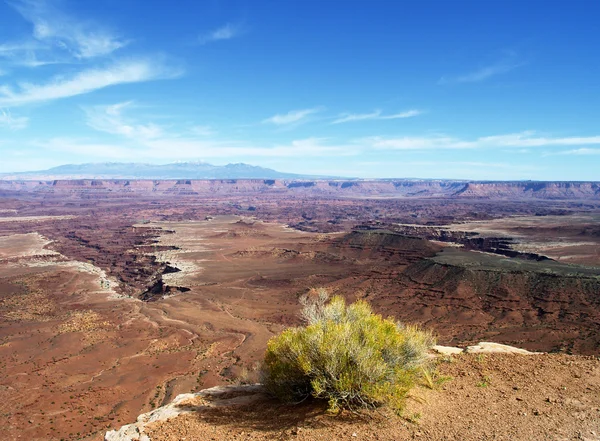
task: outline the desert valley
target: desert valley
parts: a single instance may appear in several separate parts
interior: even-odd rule
[[[600,354],[600,190],[598,183],[514,183],[430,181],[248,180],[87,180],[0,182],[0,399],[4,439],[103,439],[105,432],[135,421],[138,415],[169,403],[179,394],[230,384],[254,375],[269,339],[289,326],[300,324],[298,298],[312,288],[323,287],[350,300],[365,299],[380,313],[434,330],[441,345],[465,347],[484,340],[535,351],[596,357]],[[600,417],[591,410],[586,421],[596,424]],[[597,362],[592,368],[596,379],[600,373]]]

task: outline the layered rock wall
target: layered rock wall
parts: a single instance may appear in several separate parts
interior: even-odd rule
[[[416,198],[449,198],[527,199],[572,200],[600,200],[600,182],[480,182],[425,180],[289,180],[267,179],[191,180],[109,180],[79,179],[75,180],[32,181],[0,181],[0,192],[45,192],[51,194],[66,194],[105,193],[129,195],[204,195],[208,194],[217,195],[260,193],[272,193],[292,195],[365,196],[378,196]]]

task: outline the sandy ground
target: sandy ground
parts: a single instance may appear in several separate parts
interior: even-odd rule
[[[4,259],[10,258],[12,259],[24,257],[59,255],[59,253],[45,248],[45,246],[52,242],[38,233],[29,233],[27,234],[18,234],[0,237],[0,262]]]
[[[10,217],[0,217],[0,223],[12,223],[35,222],[42,222],[60,220],[64,220],[73,219],[77,216],[67,215],[59,215],[57,216],[24,216],[16,217],[18,216]]]
[[[358,416],[349,413],[333,416],[327,414],[322,404],[312,402],[295,406],[285,405],[266,399],[262,402],[226,408],[204,409],[163,422],[151,424],[147,430],[152,441],[235,440],[361,440],[393,441],[414,439],[421,440],[580,440],[595,441],[600,439],[600,359],[561,355],[538,355],[530,356],[489,354],[485,355],[461,355],[439,365],[440,374],[448,377],[447,381],[434,390],[419,388],[414,391],[401,418],[387,412],[368,412]]]

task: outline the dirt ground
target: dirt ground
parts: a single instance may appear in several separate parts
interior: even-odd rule
[[[416,440],[582,440],[593,441],[600,440],[600,362],[599,358],[548,354],[527,356],[491,354],[484,355],[464,354],[440,363],[439,373],[449,378],[442,385],[433,390],[421,387],[414,391],[401,417],[385,412],[368,412],[357,416],[349,413],[334,416],[327,414],[321,403],[304,403],[300,405],[283,405],[269,399],[247,406],[209,409],[177,417],[167,422],[152,423],[146,430],[152,441],[237,440],[374,440],[381,441]]]

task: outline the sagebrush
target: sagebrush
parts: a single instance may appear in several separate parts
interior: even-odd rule
[[[268,342],[263,369],[263,382],[269,391],[285,401],[300,401],[310,396],[328,400],[330,410],[369,408],[386,405],[400,411],[408,391],[420,378],[428,367],[428,350],[435,343],[432,334],[375,314],[367,302],[361,300],[347,306],[343,298],[337,296],[328,301],[327,291],[317,290],[304,298],[302,314],[307,326],[288,329]]]

